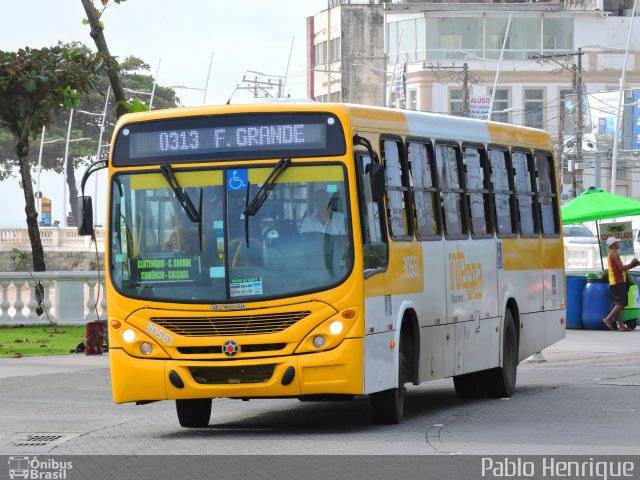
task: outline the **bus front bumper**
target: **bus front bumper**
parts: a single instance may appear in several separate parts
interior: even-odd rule
[[[257,359],[217,361],[207,361],[151,359],[133,357],[117,347],[109,351],[113,398],[116,403],[178,399],[229,397],[240,398],[279,397],[295,397],[305,395],[343,394],[358,395],[363,393],[363,338],[348,338],[335,348],[324,352]],[[216,369],[235,368],[235,372],[263,371],[273,365],[273,372],[267,380],[242,378],[243,373],[231,374],[236,377],[224,383],[202,383],[202,375],[192,373],[195,367],[206,376]],[[285,372],[293,366],[294,376],[288,385]],[[175,374],[179,377],[183,385],[181,389],[175,385]],[[216,373],[212,376],[219,382],[220,374]],[[174,377],[174,382],[170,381],[170,374]],[[242,383],[249,380],[253,383]]]

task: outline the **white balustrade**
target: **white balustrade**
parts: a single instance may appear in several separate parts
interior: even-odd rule
[[[601,265],[599,255],[598,244],[594,245],[569,245],[565,246],[565,267],[567,271],[578,270],[601,270]],[[606,258],[603,263],[606,267]]]
[[[86,322],[97,320],[97,309],[98,301],[95,297],[95,294],[97,282],[90,281],[86,284],[88,285],[89,294],[86,302],[87,314],[85,318]]]
[[[76,227],[39,227],[42,246],[45,251],[64,251],[75,252],[94,251],[95,247],[90,236],[78,236]],[[2,227],[0,230],[0,251],[10,251],[15,248],[19,250],[30,251],[31,247],[27,229],[25,228],[10,228]],[[104,252],[106,233],[103,227],[95,227],[96,240],[99,252]]]
[[[96,306],[101,320],[106,319],[106,302],[104,298],[104,278],[98,280],[97,272],[50,271],[48,272],[0,272],[0,325],[26,325],[47,323],[51,320],[61,324],[82,324],[97,319]],[[38,304],[36,296],[37,283],[42,283],[43,300],[42,298],[43,315],[38,316],[36,311]],[[100,281],[100,295],[98,299],[97,290],[98,281]]]

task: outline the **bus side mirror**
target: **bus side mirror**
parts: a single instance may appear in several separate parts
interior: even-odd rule
[[[385,167],[381,164],[373,163],[368,166],[372,193],[372,199],[376,202],[381,202],[383,199],[385,191]]]
[[[94,236],[93,221],[93,217],[92,198],[89,196],[82,196],[78,198],[78,211],[79,215],[78,224],[78,235],[83,236]]]

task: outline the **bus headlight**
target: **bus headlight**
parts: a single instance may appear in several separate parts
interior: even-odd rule
[[[162,346],[145,332],[132,325],[128,325],[123,322],[124,326],[120,335],[115,335],[110,343],[110,348],[122,348],[129,356],[140,358],[151,358],[155,359],[162,358],[169,358],[169,356]]]
[[[329,326],[329,330],[332,335],[338,335],[342,332],[344,327],[343,323],[339,320],[334,320]]]
[[[325,345],[326,341],[325,337],[322,335],[317,335],[313,337],[313,343],[314,347],[318,348],[322,348]]]
[[[348,309],[348,315],[341,314],[335,315],[321,323],[312,330],[296,348],[295,353],[311,353],[323,350],[334,348],[340,344],[356,322],[359,317],[355,313],[354,309]],[[356,337],[363,334],[355,332]]]
[[[136,336],[135,332],[131,329],[125,329],[122,333],[122,337],[125,342],[128,343],[132,343],[136,340]]]

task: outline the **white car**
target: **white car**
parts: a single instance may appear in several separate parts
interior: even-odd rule
[[[597,238],[589,228],[581,224],[575,224],[573,225],[567,225],[563,226],[563,235],[565,247],[569,245],[597,245],[598,241]]]

